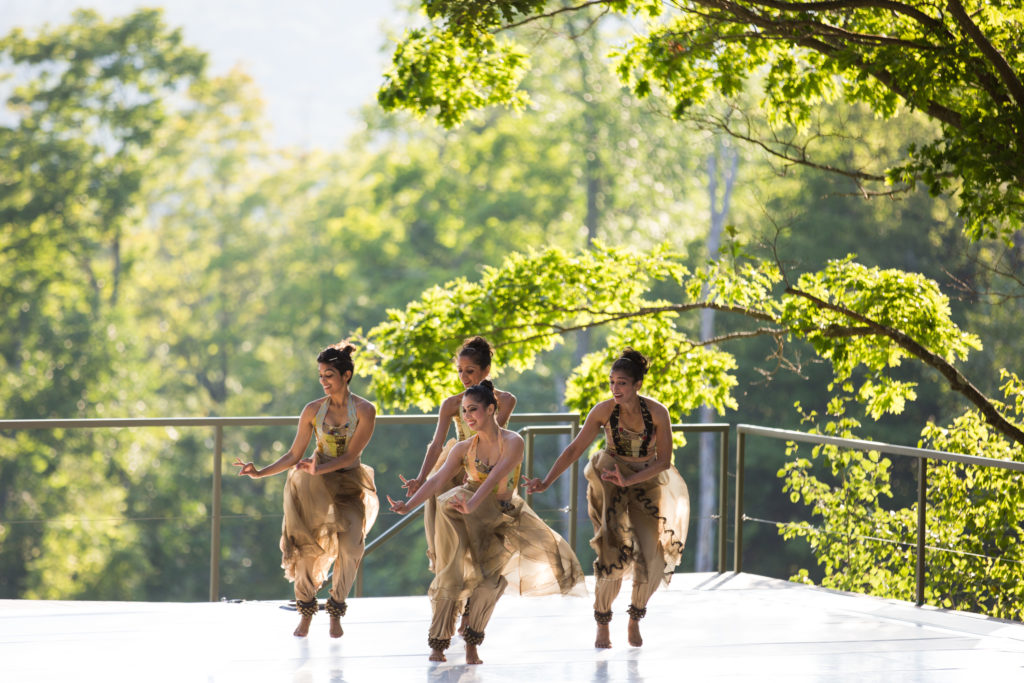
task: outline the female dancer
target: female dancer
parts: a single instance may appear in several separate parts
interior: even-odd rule
[[[312,617],[318,610],[317,593],[334,563],[333,580],[326,608],[330,618],[330,637],[337,638],[344,634],[339,620],[347,610],[346,598],[362,558],[366,533],[375,520],[379,507],[372,468],[360,463],[360,456],[374,430],[375,408],[371,403],[351,392],[349,386],[354,367],[351,356],[354,347],[342,342],[323,350],[317,357],[320,383],[326,396],[307,403],[302,412],[292,447],[274,463],[261,469],[236,459],[234,465],[240,467],[239,474],[259,478],[288,471],[284,494],[284,516],[281,541],[282,563],[286,578],[294,582],[295,599],[301,619],[293,634],[301,638],[307,635]],[[316,450],[310,458],[302,459],[312,436],[316,438]]]
[[[463,396],[461,392],[446,398],[441,404],[437,424],[433,438],[428,446],[420,471],[416,478],[408,480],[399,475],[408,496],[413,495],[429,477],[440,469],[456,442],[470,438],[474,434],[462,418],[460,410]],[[465,340],[455,356],[455,368],[462,385],[467,388],[481,382],[489,376],[493,354],[493,349],[487,340],[480,336],[475,336]],[[431,571],[435,570],[434,536],[437,506],[435,494],[426,499],[424,514],[424,528],[427,541],[427,556]],[[497,421],[501,427],[505,427],[516,404],[516,397],[511,393],[495,389],[494,393],[498,402]],[[441,493],[463,484],[464,474],[458,469],[452,479],[436,492]],[[458,439],[450,439],[442,448],[442,443],[454,419]]]
[[[672,446],[669,413],[664,405],[638,393],[648,368],[648,360],[636,350],[626,348],[612,365],[610,375],[611,399],[600,402],[589,413],[580,432],[560,455],[543,480],[535,478],[526,483],[530,493],[543,492],[579,457],[604,428],[605,448],[591,458],[585,469],[589,513],[596,534],[590,543],[597,555],[594,565],[596,584],[594,612],[597,625],[596,648],[611,648],[609,623],[612,616],[611,605],[620,590],[622,579],[632,573],[632,600],[629,609],[628,641],[633,647],[643,645],[638,621],[646,615],[646,604],[661,580],[667,585],[674,569],[680,560],[688,529],[689,501],[686,484],[671,463]]]
[[[466,483],[439,496],[435,544],[435,577],[429,589],[433,612],[428,641],[431,661],[447,661],[444,652],[450,644],[460,603],[469,598],[464,636],[467,664],[481,664],[477,650],[497,600],[512,580],[512,589],[524,595],[585,594],[582,570],[568,543],[548,527],[516,492],[524,450],[523,437],[499,426],[496,417],[497,403],[492,384],[486,380],[463,391],[462,408],[466,425],[476,433],[470,439],[456,443],[441,469],[404,502],[388,499],[392,511],[403,514],[437,492],[459,472],[465,472]]]

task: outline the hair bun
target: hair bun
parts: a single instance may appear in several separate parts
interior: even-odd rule
[[[477,335],[465,339],[456,355],[457,358],[465,356],[469,358],[482,369],[490,367],[493,356],[493,348],[489,342],[481,336]]]
[[[488,379],[483,379],[479,384],[493,391],[494,390],[494,386],[492,382]]]
[[[351,356],[355,350],[355,346],[345,340],[343,340],[328,347],[330,349],[336,350],[339,354],[344,355]]]
[[[621,372],[626,374],[631,377],[634,381],[642,381],[649,367],[649,361],[643,354],[630,347],[626,347],[612,364],[611,369],[614,372]]]
[[[625,359],[637,364],[645,373],[649,366],[649,360],[641,353],[630,347],[626,347],[620,354],[620,358]]]

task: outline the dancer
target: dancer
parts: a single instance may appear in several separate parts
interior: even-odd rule
[[[462,410],[467,426],[476,433],[470,439],[456,443],[441,469],[426,481],[407,501],[388,500],[392,511],[403,514],[436,493],[461,471],[466,475],[467,483],[439,495],[435,541],[435,577],[429,589],[433,613],[428,640],[431,661],[447,661],[444,652],[449,646],[461,602],[469,598],[464,636],[467,664],[482,664],[477,651],[496,603],[508,585],[520,595],[585,594],[582,569],[569,544],[546,525],[516,492],[524,450],[523,437],[497,425],[497,402],[492,384],[486,380],[463,391]]]
[[[643,644],[638,622],[646,615],[646,604],[661,581],[667,585],[680,560],[688,529],[689,499],[685,482],[671,463],[672,445],[669,413],[664,405],[638,393],[648,368],[648,360],[637,351],[627,347],[612,365],[610,375],[611,398],[599,403],[590,411],[579,433],[560,455],[543,480],[536,478],[527,482],[527,492],[536,493],[544,491],[583,453],[604,428],[605,448],[593,456],[585,468],[589,514],[596,533],[590,543],[597,555],[594,564],[596,584],[594,613],[597,624],[596,648],[610,648],[611,606],[620,589],[622,580],[631,574],[633,583],[631,604],[629,608],[628,642],[637,648]]]
[[[366,533],[375,520],[379,506],[372,469],[360,463],[360,457],[373,432],[376,410],[370,402],[352,393],[349,387],[354,368],[351,355],[354,347],[343,342],[324,349],[318,356],[319,379],[326,396],[307,403],[301,414],[296,435],[290,449],[275,462],[262,469],[236,458],[234,465],[240,467],[239,474],[258,479],[288,470],[284,493],[284,517],[280,544],[285,577],[294,582],[295,599],[301,619],[293,634],[301,638],[307,635],[312,617],[318,610],[317,592],[334,564],[333,578],[326,609],[330,617],[329,635],[334,639],[343,635],[340,619],[347,610],[346,599],[363,555]],[[309,459],[302,459],[310,440],[315,435],[317,449]]]
[[[409,497],[413,495],[429,477],[440,469],[456,442],[470,438],[473,433],[461,416],[462,392],[445,398],[440,407],[437,425],[432,440],[429,444],[418,475],[413,479],[406,480],[400,473],[399,478]],[[480,336],[474,336],[464,341],[455,357],[455,368],[462,385],[467,388],[481,382],[489,376],[494,350],[487,340]],[[436,495],[463,484],[464,474],[460,468],[449,482],[439,488],[436,494],[427,498],[424,510],[424,529],[427,541],[427,555],[430,570],[435,571],[434,531],[437,507]],[[516,397],[509,392],[493,389],[498,405],[496,416],[498,424],[505,428],[516,403]],[[457,439],[450,439],[441,446],[453,420],[456,428]]]

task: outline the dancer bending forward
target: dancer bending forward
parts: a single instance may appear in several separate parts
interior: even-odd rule
[[[399,475],[407,496],[413,495],[429,477],[438,472],[456,443],[470,438],[474,434],[462,417],[461,411],[463,392],[445,398],[441,404],[434,436],[428,446],[418,476],[408,480]],[[465,339],[455,357],[455,369],[464,389],[477,384],[487,378],[491,369],[493,349],[488,341],[479,335]],[[462,484],[465,479],[463,468],[459,468],[451,481],[442,483],[424,503],[424,528],[427,544],[427,553],[430,571],[435,571],[435,533],[437,510],[437,496]],[[494,388],[494,393],[497,400],[496,418],[499,426],[505,427],[516,403],[516,398],[512,393]],[[456,428],[457,439],[444,440],[453,421]]]
[[[637,648],[643,644],[638,622],[646,615],[646,605],[660,583],[668,584],[684,549],[689,519],[689,499],[686,484],[671,462],[672,446],[669,413],[664,405],[639,393],[648,365],[647,359],[637,351],[627,348],[612,365],[610,375],[611,399],[600,402],[590,411],[579,434],[560,455],[544,478],[527,481],[527,490],[531,493],[543,492],[576,460],[604,429],[605,448],[593,456],[585,468],[589,514],[596,533],[590,543],[597,555],[594,564],[596,583],[594,614],[597,623],[596,648],[611,648],[609,624],[612,617],[611,606],[621,587],[622,580],[632,575],[632,599],[629,607],[628,642]]]
[[[455,445],[444,465],[405,502],[388,499],[393,511],[404,515],[450,481],[459,470],[464,471],[467,482],[439,496],[435,535],[435,577],[429,589],[433,613],[428,640],[431,661],[447,661],[444,652],[449,646],[461,602],[468,600],[464,637],[467,664],[482,664],[477,650],[497,601],[507,586],[522,595],[585,594],[582,569],[569,544],[546,525],[516,492],[524,450],[523,439],[516,433],[499,427],[496,418],[496,401],[492,384],[486,380],[465,390],[462,400],[463,417],[475,435]]]

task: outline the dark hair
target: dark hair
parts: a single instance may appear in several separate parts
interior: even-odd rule
[[[354,365],[352,359],[352,353],[356,348],[343,340],[322,350],[317,357],[317,362],[327,364],[333,367],[342,375],[347,371],[354,372]]]
[[[630,347],[626,347],[620,354],[618,358],[614,361],[611,367],[611,372],[619,372],[629,376],[636,382],[643,380],[649,366],[649,361],[644,355]]]
[[[467,357],[482,369],[486,369],[490,366],[493,355],[493,348],[488,341],[479,335],[465,339],[456,355],[456,358]]]
[[[464,393],[464,398],[469,397],[488,405],[493,405],[497,406],[497,399],[494,392],[494,386],[489,380],[485,379],[479,383],[466,389]]]

